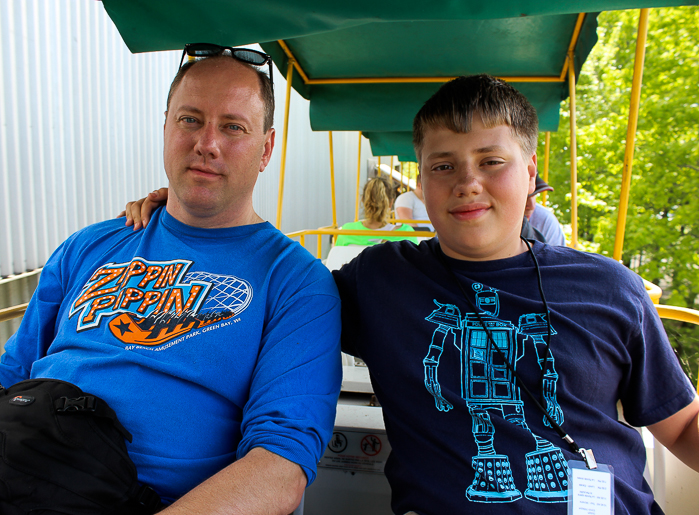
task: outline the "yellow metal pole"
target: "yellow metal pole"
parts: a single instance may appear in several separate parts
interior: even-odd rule
[[[377,177],[381,177],[381,156],[378,156],[378,164],[377,173]]]
[[[292,83],[294,64],[293,59],[289,59],[288,62],[287,75],[285,108],[282,147],[278,199],[276,225],[277,229],[281,230],[283,196],[285,172],[286,156],[288,136],[288,128],[290,105],[290,99]]]
[[[626,145],[623,168],[621,191],[613,256],[614,260],[621,260],[622,256],[625,227],[629,201],[635,140],[637,128],[645,53],[645,49],[648,26],[649,9],[645,8],[640,10],[639,22],[636,46],[635,61],[630,103],[629,119],[627,128]]]
[[[18,305],[14,306],[8,308],[0,309],[0,322],[9,320],[23,316],[24,313],[28,307],[28,303]]]
[[[393,161],[394,157],[392,156],[391,155],[390,162],[390,183],[392,187],[394,183],[393,172],[394,170],[393,165]]]
[[[332,197],[332,215],[333,223],[332,227],[335,228],[337,227],[336,207],[335,182],[334,169],[334,165],[333,142],[332,131],[329,131],[329,144],[330,166],[331,193]]]
[[[577,160],[576,137],[576,108],[575,85],[574,56],[573,51],[569,50],[569,64],[568,68],[569,82],[570,110],[570,141],[571,163],[571,225],[572,226],[570,247],[577,248],[578,231],[577,220]]]
[[[551,134],[549,130],[545,134],[545,146],[544,165],[543,180],[548,183],[549,168],[550,148],[550,140]],[[547,200],[547,191],[543,191],[541,198],[541,203],[546,206]]]
[[[355,216],[354,221],[358,221],[360,198],[360,193],[359,195],[360,187],[361,161],[361,141],[362,133],[363,132],[359,131],[358,142],[358,149],[357,170],[356,193]]]

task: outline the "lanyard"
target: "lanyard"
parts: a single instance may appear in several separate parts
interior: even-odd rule
[[[476,308],[456,275],[445,259],[442,250],[438,249],[436,253],[439,259],[452,277],[487,336],[489,345],[497,352],[515,378],[519,381],[520,387],[543,414],[546,419],[562,440],[566,442],[572,452],[580,454],[588,469],[597,469],[597,464],[592,450],[579,447],[576,443],[547,412],[546,408],[542,406],[543,394],[543,384],[546,366],[550,350],[551,338],[551,328],[550,315],[543,289],[541,274],[538,261],[529,242],[522,236],[522,240],[526,245],[533,261],[537,275],[539,292],[544,308],[547,324],[547,341],[539,384],[541,392],[539,399],[529,390],[503,352],[495,343],[490,331],[484,323],[479,312]]]

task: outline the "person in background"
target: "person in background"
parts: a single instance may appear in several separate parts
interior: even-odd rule
[[[561,226],[553,212],[535,201],[538,194],[544,191],[553,191],[553,188],[537,175],[535,187],[534,191],[528,196],[524,214],[528,219],[531,226],[538,231],[544,238],[546,243],[550,245],[565,246],[566,244],[565,237]]]
[[[391,186],[388,180],[382,177],[371,178],[365,185],[362,194],[362,201],[365,218],[359,221],[344,224],[341,229],[356,230],[377,230],[389,232],[403,232],[414,233],[414,229],[410,225],[404,224],[397,226],[388,222],[395,197],[395,191]],[[354,235],[339,235],[335,244],[336,246],[357,245],[373,245],[388,240],[395,241],[405,239],[417,244],[417,239],[412,235],[391,236],[387,235],[383,237]]]
[[[416,186],[414,191],[409,191],[398,196],[395,203],[396,211],[396,218],[406,220],[429,220],[428,214],[425,207],[420,174],[416,180]],[[430,224],[411,224],[417,230],[434,231],[434,227]]]

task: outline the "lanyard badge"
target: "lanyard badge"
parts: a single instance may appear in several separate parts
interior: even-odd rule
[[[596,463],[594,468],[589,467],[587,462],[572,459],[568,464],[569,474],[568,497],[568,515],[614,515],[614,475],[612,466]],[[588,450],[581,449],[582,451],[592,453]]]

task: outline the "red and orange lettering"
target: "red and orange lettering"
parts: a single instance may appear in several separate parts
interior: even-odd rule
[[[163,266],[154,265],[150,265],[152,266],[148,266],[146,273],[144,277],[138,285],[139,288],[145,288],[148,283],[159,276],[163,270]]]
[[[202,287],[197,285],[193,285],[190,291],[188,298],[184,307],[185,311],[191,310],[192,305],[194,304],[198,297],[199,293],[202,289]]]
[[[144,293],[142,290],[135,288],[126,288],[122,294],[122,298],[118,306],[121,309],[127,309],[130,303],[135,301],[140,300],[144,297]]]
[[[183,266],[183,263],[177,263],[175,264],[167,265],[163,270],[160,276],[153,287],[158,288],[163,288],[167,286],[172,286],[176,283],[177,277],[179,273]]]
[[[140,260],[134,259],[128,266],[126,270],[123,275],[117,283],[121,286],[126,286],[131,277],[143,275],[147,271],[147,266]]]
[[[104,268],[95,272],[92,277],[95,279],[102,275],[106,276],[104,277],[93,284],[78,298],[74,304],[75,308],[95,297],[115,292],[119,288],[116,286],[99,290],[99,288],[115,279],[124,271],[125,267],[120,267],[118,268]]]
[[[93,300],[88,311],[87,315],[83,318],[82,323],[91,323],[95,318],[96,313],[99,311],[105,310],[113,305],[116,297],[113,295],[109,295]]]
[[[141,314],[145,313],[148,307],[156,303],[160,298],[163,292],[150,291],[145,294],[145,298],[137,310]]]
[[[169,312],[175,303],[175,312],[178,316],[182,314],[183,308],[182,290],[179,288],[173,288],[171,292],[167,302],[164,307],[164,312]]]
[[[169,290],[166,290],[162,292],[162,296],[159,301],[158,304],[153,312],[153,314],[161,312],[163,306],[169,294]]]

